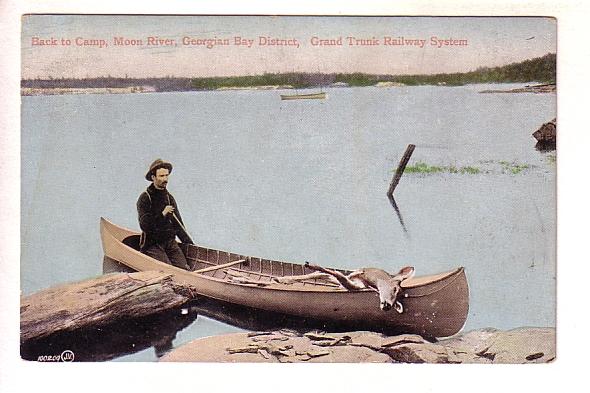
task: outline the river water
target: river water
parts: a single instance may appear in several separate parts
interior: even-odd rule
[[[98,229],[101,215],[122,226],[138,228],[135,201],[148,184],[143,177],[149,164],[159,156],[174,163],[174,168],[168,188],[174,194],[191,235],[199,244],[243,254],[296,262],[311,261],[327,266],[350,268],[377,266],[393,272],[403,265],[415,265],[417,275],[433,274],[465,265],[470,287],[470,311],[464,330],[490,326],[505,329],[521,326],[555,326],[556,152],[537,151],[531,132],[557,115],[555,94],[479,94],[481,90],[515,86],[473,85],[463,87],[327,88],[327,100],[280,101],[280,91],[235,91],[22,97],[22,225],[21,288],[24,295],[61,283],[77,281],[103,274],[103,258]],[[405,173],[395,192],[403,226],[385,194],[402,153],[411,142],[417,146],[408,166],[420,163],[444,168],[439,173]],[[201,315],[174,336],[174,347],[199,337],[241,330],[234,326]],[[119,360],[157,360],[151,347],[115,358]]]

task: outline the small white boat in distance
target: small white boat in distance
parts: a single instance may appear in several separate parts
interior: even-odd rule
[[[282,101],[283,100],[287,100],[308,99],[325,99],[326,97],[326,93],[324,92],[318,92],[320,93],[302,94],[282,95],[280,95]]]

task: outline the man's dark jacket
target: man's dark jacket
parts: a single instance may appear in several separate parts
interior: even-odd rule
[[[193,243],[178,223],[177,223],[171,212],[164,217],[161,213],[167,205],[172,205],[175,209],[175,214],[182,224],[182,219],[178,207],[174,198],[166,189],[160,190],[156,189],[152,183],[139,197],[137,204],[139,223],[143,233],[141,238],[140,249],[142,251],[157,243],[162,244],[173,239],[177,236],[184,243]]]

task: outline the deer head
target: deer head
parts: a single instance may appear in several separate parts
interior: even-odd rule
[[[380,308],[384,311],[389,311],[393,306],[398,313],[403,313],[403,305],[396,299],[401,291],[401,282],[413,276],[415,271],[414,267],[404,267],[396,274],[387,280],[380,280],[377,284],[380,300]]]

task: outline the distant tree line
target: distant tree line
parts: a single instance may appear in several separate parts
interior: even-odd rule
[[[555,83],[556,77],[556,54],[548,54],[544,56],[498,67],[481,67],[473,71],[462,73],[446,73],[426,75],[379,75],[360,73],[306,73],[302,72],[282,73],[267,73],[260,75],[224,77],[186,78],[171,77],[151,78],[102,77],[94,78],[29,79],[21,81],[21,87],[38,88],[108,88],[142,86],[151,86],[157,91],[211,90],[226,87],[289,86],[296,88],[306,88],[331,85],[338,82],[347,84],[351,86],[370,86],[380,82],[395,82],[407,85],[461,85],[477,83],[509,83],[530,82]]]
[[[192,86],[196,89],[214,89],[222,87],[239,87],[273,85],[288,85],[298,88],[324,86],[339,82],[354,86],[370,86],[380,82],[395,82],[407,85],[435,85],[439,84],[454,85],[461,85],[477,83],[507,83],[532,82],[555,83],[556,77],[556,54],[548,54],[541,57],[493,68],[482,67],[470,72],[462,73],[446,73],[427,75],[379,75],[360,73],[334,73],[330,74],[312,73],[266,73],[262,75],[233,77],[192,78]]]
[[[38,79],[27,79],[21,81],[21,87],[26,88],[119,88],[139,86],[151,86],[157,91],[180,91],[191,90],[191,78],[166,77],[152,78],[136,78],[116,77],[106,76],[108,77],[84,78],[60,78]]]
[[[383,80],[398,82],[408,85],[427,85],[444,83],[448,85],[461,85],[479,83],[523,83],[528,82],[555,83],[556,79],[556,54],[548,54],[541,57],[527,60],[498,67],[481,67],[473,71],[465,73],[436,74],[430,75],[408,75],[387,77],[383,77]]]

